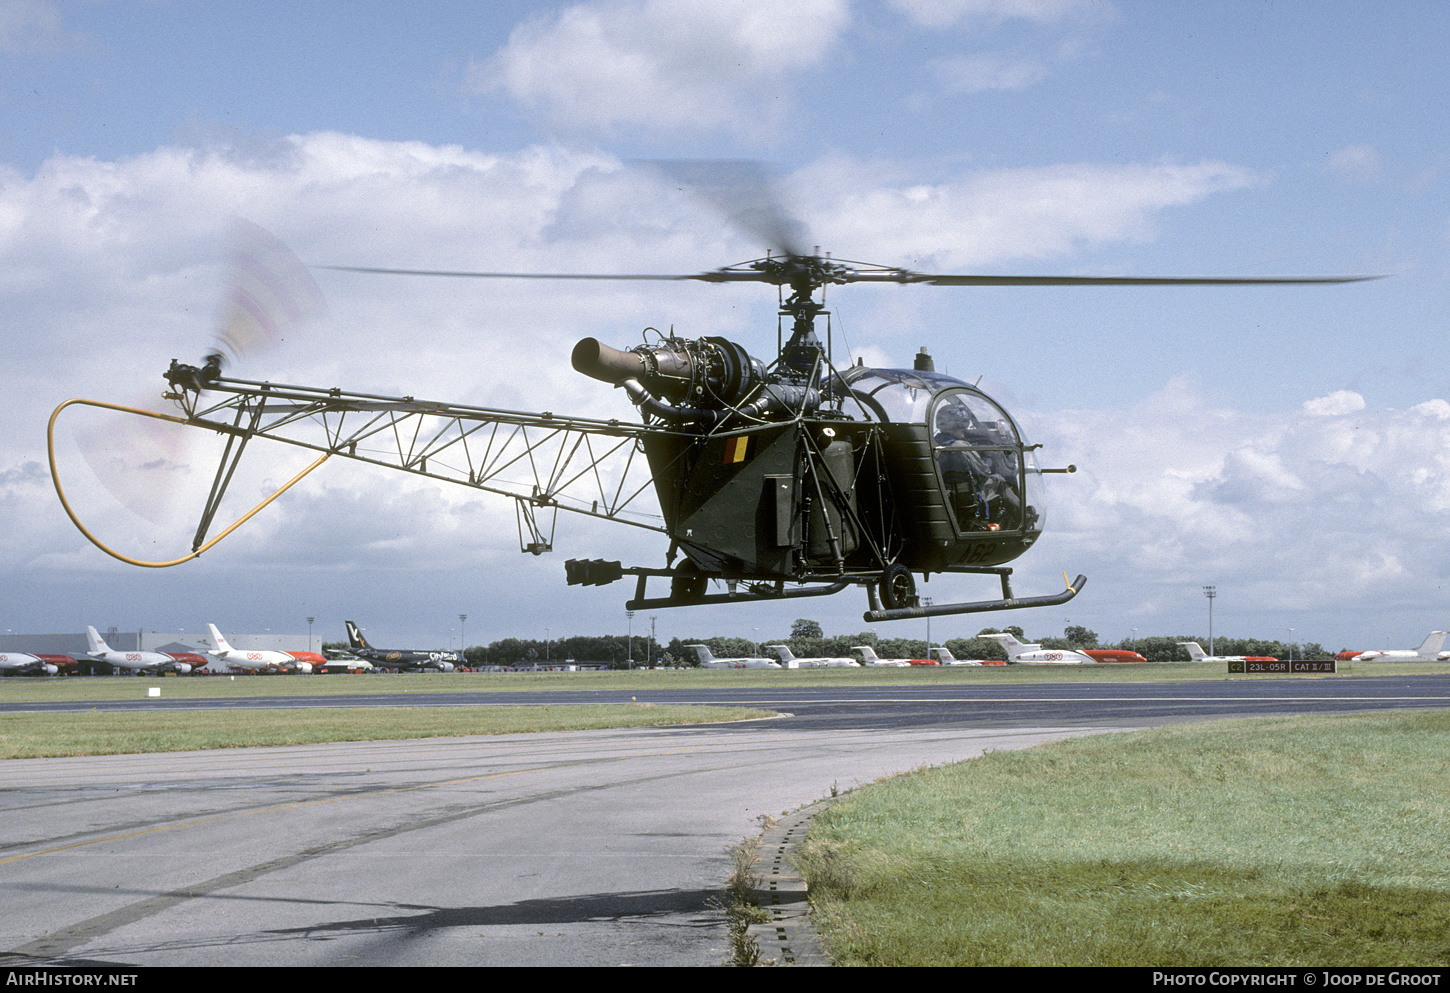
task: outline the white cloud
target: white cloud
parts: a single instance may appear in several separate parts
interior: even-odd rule
[[[1144,241],[1154,236],[1156,215],[1165,209],[1194,203],[1212,194],[1248,187],[1258,181],[1250,170],[1220,162],[1107,165],[1093,163],[983,171],[936,183],[912,182],[889,164],[867,164],[840,158],[821,161],[801,171],[792,184],[811,208],[807,214],[818,242],[845,247],[857,255],[941,272],[1011,259],[1057,257],[1078,249],[1120,241]]]
[[[1380,155],[1373,146],[1365,144],[1355,144],[1330,153],[1325,164],[1325,169],[1332,175],[1346,182],[1369,182],[1380,178],[1383,173],[1383,165]]]
[[[669,132],[728,132],[747,137],[767,135],[788,109],[787,90],[791,76],[820,62],[850,22],[847,0],[812,0],[784,5],[766,5],[748,0],[607,0],[568,7],[556,16],[536,19],[516,28],[506,46],[486,62],[473,65],[468,84],[478,92],[502,90],[566,130],[607,131],[620,127]]]
[[[1118,588],[1107,594],[1129,603],[1150,598],[1153,589],[1203,580],[1232,586],[1258,610],[1313,604],[1323,610],[1351,610],[1385,600],[1421,601],[1448,579],[1445,549],[1450,526],[1450,406],[1439,400],[1404,410],[1369,410],[1343,392],[1305,403],[1307,414],[1255,415],[1215,407],[1185,383],[1177,382],[1130,409],[1083,411],[1031,419],[1033,436],[1058,458],[1078,463],[1080,472],[1056,487],[1049,517],[1068,555],[1115,576]]]
[[[12,53],[53,51],[68,46],[71,42],[62,14],[55,4],[46,0],[5,0],[0,5],[0,52]]]
[[[1048,67],[1038,59],[1020,58],[991,53],[969,56],[957,56],[933,62],[930,67],[933,75],[944,90],[950,93],[975,93],[990,90],[1014,90],[1023,89],[1042,81],[1048,74]]]
[[[1068,19],[1099,18],[1111,15],[1115,11],[1111,5],[1091,0],[892,0],[892,5],[918,23],[930,28],[945,28],[962,21],[997,21],[1020,19],[1042,24],[1056,24]]]
[[[1366,405],[1363,397],[1354,391],[1340,390],[1323,397],[1311,399],[1303,404],[1303,408],[1310,414],[1328,416],[1351,413],[1364,409]]]

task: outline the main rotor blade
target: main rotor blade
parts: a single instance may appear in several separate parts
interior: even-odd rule
[[[916,282],[945,286],[1080,286],[1103,285],[1233,285],[1343,283],[1383,279],[1383,275],[1265,277],[1142,277],[1094,276],[1037,276],[945,275],[907,273],[893,281]]]
[[[1232,277],[1038,276],[917,273],[909,270],[882,268],[851,268],[862,264],[805,256],[796,256],[801,263],[822,262],[832,270],[831,282],[848,283],[868,282],[949,286],[1092,286],[1337,284],[1384,279],[1383,275]],[[485,272],[403,269],[349,266],[312,266],[317,269],[359,273],[445,277],[568,280],[751,282],[783,283],[788,281],[780,275],[781,267],[753,267],[768,260],[759,260],[737,267],[690,274],[624,274]]]
[[[584,274],[485,272],[401,269],[369,267],[317,265],[311,268],[324,270],[376,274],[474,278],[552,279],[557,280],[585,279],[592,280],[655,280],[672,281],[707,278],[709,274]]]

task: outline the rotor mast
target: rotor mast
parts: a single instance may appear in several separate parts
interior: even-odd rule
[[[815,319],[825,311],[824,303],[814,298],[815,291],[833,283],[840,284],[848,281],[846,268],[820,255],[808,256],[786,255],[781,257],[769,257],[750,264],[767,281],[790,288],[790,294],[781,304],[780,314],[792,319],[792,335],[782,349],[779,361],[780,370],[798,381],[807,382],[815,376],[818,367],[825,354],[825,349],[815,332]]]

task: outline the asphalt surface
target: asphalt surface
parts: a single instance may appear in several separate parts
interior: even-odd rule
[[[795,716],[745,724],[0,762],[0,961],[8,965],[101,963],[151,965],[717,965],[729,958],[728,934],[718,902],[730,867],[726,847],[760,831],[762,820],[887,774],[1077,734],[1208,717],[1450,706],[1450,685],[1432,678],[1376,678],[1097,685],[929,686],[810,690],[759,689],[566,694],[578,703],[635,697],[653,702],[746,703],[786,711]],[[411,694],[394,701],[371,696],[306,705],[456,705],[483,702],[479,694]],[[199,706],[201,701],[132,700],[114,706]],[[494,702],[529,703],[531,695],[505,694]],[[277,706],[282,701],[261,699],[226,706]]]
[[[626,702],[747,706],[791,712],[789,727],[821,730],[1067,726],[1136,727],[1165,721],[1298,713],[1339,713],[1378,709],[1450,707],[1450,679],[1416,675],[1325,679],[1242,679],[1215,681],[869,686],[857,687],[791,688],[758,687],[525,692],[435,692],[185,700],[163,696],[147,699],[143,680],[124,680],[115,701],[0,703],[0,712],[107,710],[305,708],[336,707],[608,704]]]

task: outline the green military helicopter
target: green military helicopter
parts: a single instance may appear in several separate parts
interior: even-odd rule
[[[568,584],[605,585],[632,575],[637,582],[627,609],[756,602],[834,594],[852,585],[866,588],[868,622],[1053,605],[1069,601],[1087,582],[1082,574],[1055,594],[1016,597],[1008,564],[1033,546],[1045,526],[1042,474],[1074,472],[1074,467],[1042,468],[1011,414],[977,387],[937,372],[924,348],[910,370],[835,364],[824,289],[858,283],[980,286],[1223,285],[1349,282],[1372,277],[1075,277],[936,274],[841,260],[799,247],[799,225],[774,206],[773,196],[755,195],[735,217],[774,247],[766,257],[706,272],[673,275],[464,272],[327,266],[347,272],[462,278],[664,280],[765,283],[777,287],[780,301],[776,356],[767,362],[721,336],[687,339],[664,333],[625,351],[588,337],[573,348],[572,364],[582,374],[623,389],[639,418],[597,420],[229,378],[218,350],[198,366],[173,362],[165,375],[178,413],[154,416],[222,433],[228,439],[189,554],[164,566],[196,556],[221,539],[206,537],[238,459],[252,438],[265,438],[316,451],[320,458],[287,486],[331,456],[345,457],[505,495],[514,499],[522,552],[551,552],[557,513],[564,510],[645,528],[666,538],[662,565],[579,559],[565,562]],[[915,578],[934,574],[994,575],[1000,580],[1000,598],[922,605]],[[736,197],[716,187],[714,199],[727,209]],[[651,595],[650,580],[668,582],[667,595]]]

